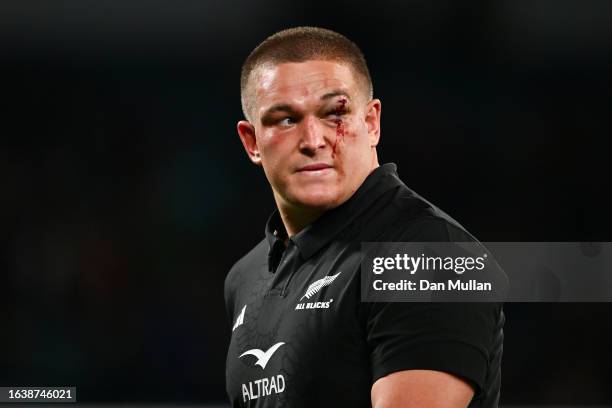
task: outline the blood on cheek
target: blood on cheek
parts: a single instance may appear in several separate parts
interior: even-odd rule
[[[332,146],[332,157],[335,157],[339,143],[344,143],[345,131],[345,126],[343,120],[340,118],[332,119],[336,125],[336,138]],[[345,108],[347,101],[346,99],[342,99],[339,101],[339,105],[334,111],[335,114],[340,115],[345,112]]]

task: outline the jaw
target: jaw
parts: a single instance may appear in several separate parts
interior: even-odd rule
[[[275,191],[274,195],[278,206],[282,206],[291,211],[306,211],[310,210],[319,211],[325,211],[335,207],[341,203],[342,199],[336,189],[321,183],[311,183],[310,185],[298,188],[288,188],[282,196]]]

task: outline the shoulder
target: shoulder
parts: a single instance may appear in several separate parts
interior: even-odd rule
[[[389,223],[384,240],[393,241],[451,242],[476,241],[478,240],[471,234],[456,220],[448,214],[403,184],[394,194],[387,207],[387,211],[393,214],[393,221]]]
[[[235,286],[236,284],[240,284],[244,279],[248,279],[246,272],[255,268],[259,268],[267,262],[268,243],[266,239],[264,238],[253,248],[245,255],[236,262],[230,269],[225,279],[225,284],[226,288]]]
[[[267,240],[264,238],[252,249],[232,266],[225,278],[224,287],[224,292],[226,303],[230,304],[238,287],[242,287],[244,283],[252,275],[247,272],[259,269],[266,264],[267,260],[268,244]]]

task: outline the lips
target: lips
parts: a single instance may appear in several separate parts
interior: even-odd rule
[[[316,171],[325,169],[332,168],[332,166],[325,163],[317,163],[313,164],[310,164],[299,168],[297,171],[300,172]]]

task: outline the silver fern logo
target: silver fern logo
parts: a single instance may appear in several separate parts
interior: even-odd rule
[[[322,278],[309,285],[309,286],[305,293],[300,300],[301,302],[304,298],[309,299],[323,288],[330,285],[340,274],[342,272],[338,272],[337,274],[329,276],[329,275]]]

